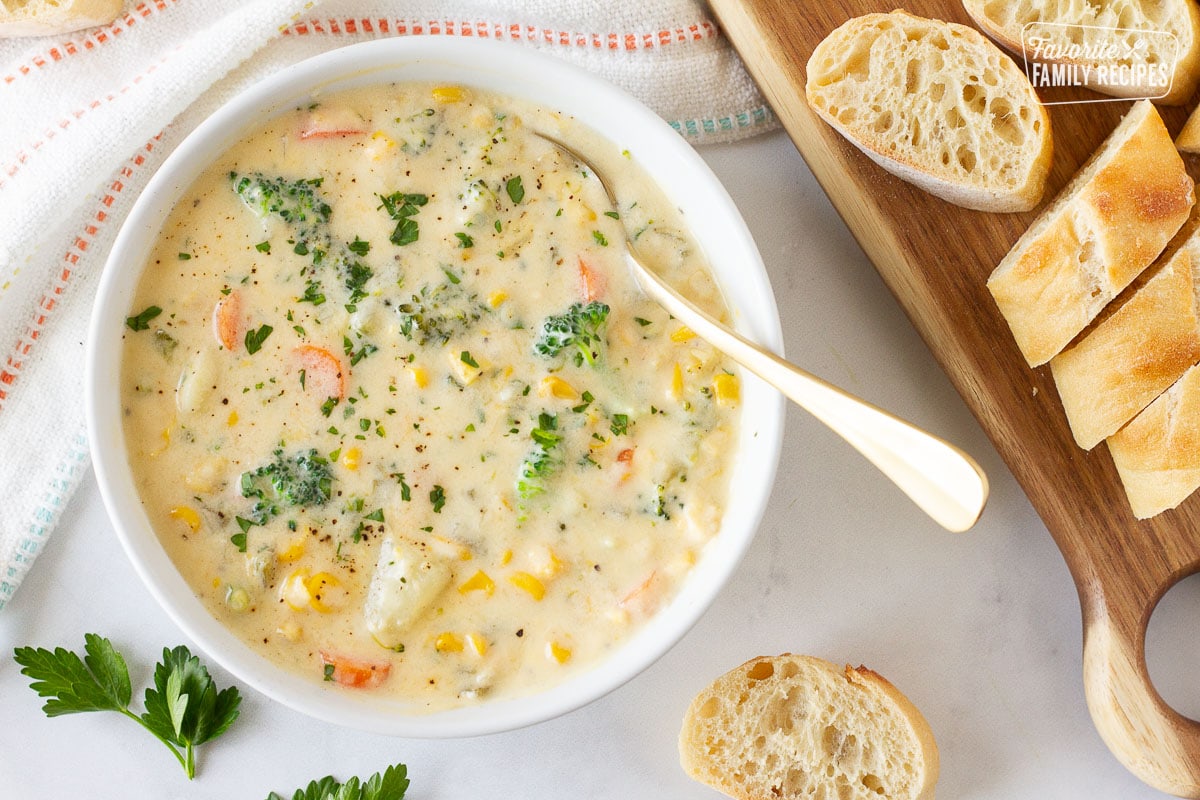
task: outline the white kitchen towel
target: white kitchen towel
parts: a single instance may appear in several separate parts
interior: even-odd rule
[[[729,141],[773,128],[776,121],[701,0],[443,0],[354,2],[350,0],[131,0],[114,24],[59,37],[0,41],[0,358],[0,609],[6,604],[32,564],[89,466],[82,374],[90,305],[116,231],[151,173],[182,138],[221,103],[259,78],[313,54],[366,39],[410,34],[498,39],[553,53],[606,78],[644,101],[694,144]]]

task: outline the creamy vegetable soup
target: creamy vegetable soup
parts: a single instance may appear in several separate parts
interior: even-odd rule
[[[625,154],[567,118],[511,98],[456,86],[401,84],[341,91],[277,117],[230,149],[187,191],[167,220],[141,280],[124,330],[122,387],[127,446],[146,513],[181,573],[215,616],[263,656],[321,682],[438,709],[541,689],[595,663],[670,599],[720,525],[737,434],[739,382],[733,367],[638,291],[622,259],[626,233],[668,279],[715,315],[723,314],[719,292],[680,218]],[[596,178],[533,131],[562,138],[619,177],[619,207],[612,208]]]

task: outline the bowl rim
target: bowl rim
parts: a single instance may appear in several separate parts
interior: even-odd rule
[[[658,115],[613,84],[574,65],[535,49],[491,40],[432,37],[397,37],[347,45],[287,66],[234,96],[198,125],[166,158],[135,202],[112,247],[102,273],[89,325],[85,369],[85,406],[95,474],[109,519],[134,570],[163,610],[198,647],[239,680],[281,704],[324,721],[376,733],[417,738],[473,736],[511,730],[559,716],[608,694],[652,665],[693,627],[727,582],[752,542],[769,500],[782,447],[785,402],[782,396],[744,370],[741,431],[734,477],[745,476],[743,492],[735,497],[733,481],[722,525],[673,600],[599,661],[545,691],[441,711],[408,713],[372,697],[371,702],[320,685],[273,664],[228,631],[199,602],[164,551],[143,512],[125,454],[119,402],[120,344],[131,292],[144,270],[149,248],[171,208],[204,168],[248,130],[319,92],[401,80],[441,80],[527,98],[568,114],[613,142],[609,116],[637,132],[636,152],[654,155],[638,162],[680,208],[707,256],[741,333],[780,353],[783,333],[767,273],[749,230],[729,195],[696,151]],[[743,260],[736,273],[722,274],[700,222],[719,226],[725,238],[714,246]],[[699,192],[670,191],[675,184],[699,187]]]

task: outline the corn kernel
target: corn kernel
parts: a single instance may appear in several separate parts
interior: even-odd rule
[[[325,572],[320,572],[310,576],[304,580],[304,586],[309,596],[309,606],[321,613],[328,613],[333,610],[332,606],[324,601],[323,593],[326,588],[338,586],[340,582],[336,577]]]
[[[486,654],[488,648],[487,641],[482,635],[472,632],[467,635],[466,640],[473,653],[478,656],[482,656]]]
[[[571,657],[573,651],[553,640],[547,643],[546,652],[548,657],[560,664],[565,664]]]
[[[509,576],[509,582],[514,586],[529,594],[533,598],[538,601],[542,600],[545,594],[545,587],[541,580],[528,572],[518,571]]]
[[[280,625],[277,632],[290,642],[297,642],[300,638],[302,634],[302,629],[295,621],[289,620]]]
[[[489,596],[493,594],[495,587],[494,581],[483,570],[479,570],[458,587],[458,591],[463,594],[466,594],[473,591],[482,591]]]
[[[462,638],[456,634],[451,632],[443,632],[436,637],[435,644],[435,649],[439,652],[462,652],[464,648],[464,643]]]
[[[305,543],[303,539],[296,539],[283,548],[277,551],[276,558],[279,562],[290,563],[296,561],[303,556],[305,549]]]
[[[340,459],[341,464],[348,470],[355,471],[359,468],[361,461],[361,450],[357,447],[349,447],[342,452]]]
[[[232,427],[236,425],[239,419],[239,417],[236,411],[231,411],[227,419],[227,426]]]
[[[183,522],[194,532],[198,531],[200,527],[200,518],[198,512],[194,509],[188,506],[177,506],[170,509],[169,516]]]
[[[682,370],[680,365],[676,363],[673,369],[671,383],[671,396],[677,400],[682,397],[684,385]]]
[[[725,373],[721,373],[716,376],[713,381],[713,390],[719,404],[725,406],[734,404],[738,402],[740,398],[739,382],[736,376]]]
[[[300,568],[289,574],[280,587],[280,596],[292,610],[302,610],[307,607],[311,597],[305,582],[309,575],[309,570],[305,568]]]
[[[577,399],[579,395],[575,388],[567,382],[555,375],[549,375],[542,379],[539,388],[539,395],[543,397],[552,397],[571,400]]]
[[[505,302],[508,297],[507,293],[503,291],[494,291],[487,297],[488,304],[495,309]]]
[[[686,326],[681,326],[671,333],[669,338],[674,342],[685,342],[693,339],[696,335],[691,329]]]
[[[418,366],[410,366],[407,369],[415,385],[419,388],[426,388],[429,384],[429,377],[428,372],[425,368]]]
[[[463,89],[458,86],[438,86],[431,91],[434,99],[444,103],[455,103],[461,101],[464,95]]]
[[[506,565],[511,562],[513,555],[511,549],[506,549],[501,556],[501,565]]]

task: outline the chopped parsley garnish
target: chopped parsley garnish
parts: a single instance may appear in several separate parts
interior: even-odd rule
[[[255,245],[255,249],[259,252],[270,254],[271,250],[271,245],[269,241],[265,240]]]
[[[162,309],[155,305],[151,305],[137,315],[126,318],[126,325],[134,331],[149,330],[149,322],[162,313]]]
[[[445,492],[443,487],[439,485],[435,485],[429,494],[429,499],[433,506],[434,513],[440,513],[445,505],[446,501]]]
[[[478,362],[471,356],[470,352],[463,350],[460,355],[460,360],[464,363],[473,368],[478,369],[480,368]]]
[[[454,234],[461,248],[470,248],[474,246],[473,238],[468,234],[461,232],[457,232]]]
[[[611,420],[610,429],[615,436],[625,435],[628,431],[629,419],[627,414],[613,414]]]
[[[359,256],[365,256],[369,253],[371,246],[369,242],[362,240],[357,236],[356,236],[353,242],[349,243],[347,246],[350,251]]]
[[[381,202],[379,208],[383,208],[390,218],[398,223],[388,239],[396,246],[403,246],[417,241],[419,237],[419,230],[417,222],[413,218],[428,201],[427,195],[416,193],[405,193],[397,191],[389,195],[379,195]]]
[[[601,246],[608,246],[608,241],[605,235],[601,231],[597,230],[593,230],[592,235],[593,239]]]
[[[512,202],[515,204],[521,203],[525,195],[525,190],[520,176],[516,176],[507,180],[505,187],[506,192]]]
[[[263,344],[273,330],[272,326],[264,323],[259,329],[248,329],[245,335],[244,342],[247,352],[252,355],[260,350]]]

